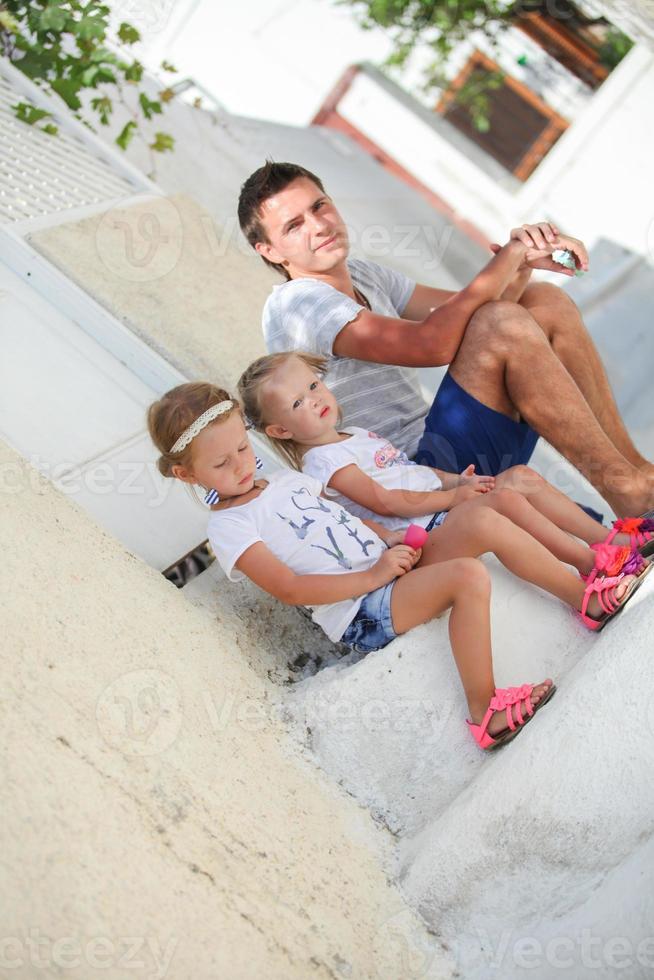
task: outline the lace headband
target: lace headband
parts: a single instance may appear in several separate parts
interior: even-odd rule
[[[201,415],[186,429],[182,433],[169,451],[172,454],[178,453],[187,447],[194,438],[212,421],[218,416],[227,412],[234,406],[234,402],[230,400],[225,400],[211,407]]]

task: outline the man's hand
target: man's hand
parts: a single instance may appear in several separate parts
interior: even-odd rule
[[[569,276],[574,276],[575,272],[555,262],[550,256],[553,251],[559,249],[568,249],[574,256],[578,270],[587,271],[589,267],[588,253],[584,245],[580,240],[561,234],[557,227],[547,222],[541,222],[534,224],[525,224],[521,227],[512,229],[510,239],[522,242],[527,249],[520,271],[534,269],[552,271]],[[495,243],[491,245],[491,250],[496,254],[502,247]]]
[[[495,488],[495,477],[475,474],[475,464],[471,464],[459,475],[457,486],[467,486],[471,487],[479,492],[488,492]]]

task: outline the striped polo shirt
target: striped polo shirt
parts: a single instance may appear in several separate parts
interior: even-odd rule
[[[429,407],[423,398],[416,369],[337,356],[333,354],[333,344],[337,334],[365,308],[329,284],[310,278],[300,278],[274,286],[263,310],[262,322],[265,344],[270,353],[299,349],[328,358],[328,368],[325,381],[334,394],[342,410],[344,427],[356,426],[376,432],[411,457],[415,454]],[[348,266],[353,283],[368,301],[373,312],[393,318],[401,317],[415,287],[415,282],[401,273],[368,260],[348,259]]]

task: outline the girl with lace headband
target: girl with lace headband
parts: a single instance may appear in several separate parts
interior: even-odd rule
[[[419,568],[420,552],[399,542],[388,548],[377,532],[380,526],[349,514],[346,509],[321,495],[322,485],[315,477],[285,468],[265,478],[259,477],[240,406],[227,392],[205,382],[179,385],[150,407],[147,418],[150,435],[160,452],[159,469],[163,475],[212,491],[207,535],[219,563],[231,582],[246,577],[285,604],[306,606],[330,639],[365,653],[384,647],[397,636],[451,608],[449,630],[452,648],[470,712],[469,730],[482,749],[494,748],[511,740],[556,691],[551,680],[504,689],[494,688],[490,634],[490,591],[487,571],[477,559],[463,558]]]

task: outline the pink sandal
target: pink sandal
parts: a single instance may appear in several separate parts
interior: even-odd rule
[[[639,577],[634,578],[623,595],[618,598],[616,587],[624,577],[624,573],[614,576],[592,578],[587,583],[580,613],[581,618],[585,626],[592,631],[598,632],[623,609],[627,602],[642,583],[645,576],[651,569],[650,563],[646,569]],[[597,594],[600,606],[603,611],[603,614],[598,620],[586,614],[590,598],[593,593]]]
[[[599,576],[612,577],[620,575],[620,573],[639,576],[648,568],[649,564],[639,550],[633,550],[628,546],[619,546],[604,542],[590,546],[595,553],[595,566],[588,575],[579,574],[583,581],[589,583]]]
[[[612,529],[605,540],[605,544],[610,544],[618,533],[630,534],[630,546],[632,550],[638,550],[645,558],[654,552],[654,519],[645,517],[619,519],[613,522]]]
[[[498,748],[515,738],[538,710],[549,700],[556,690],[556,685],[552,684],[537,704],[533,706],[531,700],[531,694],[535,685],[525,684],[517,688],[495,689],[495,694],[491,699],[481,724],[477,725],[468,720],[467,724],[472,735],[479,746],[485,750]],[[490,736],[487,731],[488,725],[495,711],[500,711],[506,709],[507,728],[503,730],[494,737]],[[513,705],[517,705],[515,721],[513,714]],[[523,715],[522,706],[524,702],[527,714]]]

